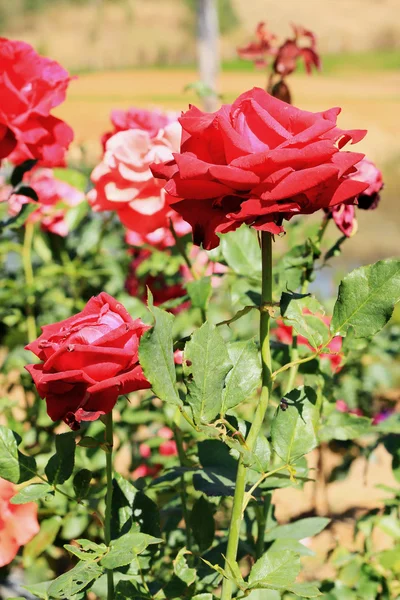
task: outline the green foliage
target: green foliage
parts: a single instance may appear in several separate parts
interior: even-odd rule
[[[226,378],[222,398],[221,414],[225,414],[229,410],[249,399],[258,387],[261,377],[261,366],[257,347],[253,341],[242,341],[228,344],[227,348],[230,360],[233,366]]]
[[[211,546],[214,540],[215,530],[215,525],[212,507],[203,495],[196,501],[193,506],[190,517],[190,524],[195,540],[198,545],[201,552],[203,552]]]
[[[345,336],[350,327],[354,328],[356,337],[367,337],[375,335],[388,322],[392,315],[394,306],[400,300],[400,261],[395,259],[388,259],[357,269],[345,277],[340,285],[338,298],[334,308],[331,329],[332,333]]]
[[[232,367],[228,352],[218,329],[206,321],[192,336],[190,341],[186,344],[184,352],[184,371],[188,392],[187,400],[192,409],[196,423],[207,423],[213,420],[221,411],[223,389],[226,376]]]
[[[71,476],[73,472],[75,461],[75,451],[76,447],[74,434],[71,432],[58,435],[55,437],[56,453],[50,459],[45,469],[45,472],[49,482],[54,485],[61,484],[68,480]]]
[[[247,277],[253,277],[257,279],[261,278],[261,256],[260,249],[256,234],[253,230],[243,225],[234,232],[230,232],[221,236],[221,252],[228,266],[232,268],[234,272]]]
[[[19,436],[9,429],[0,424],[0,477],[1,477],[13,483],[21,483],[33,478],[36,473],[36,462],[34,458],[21,453],[18,449],[18,445],[20,441]]]
[[[59,600],[70,600],[78,593],[85,589],[90,584],[101,576],[104,570],[94,562],[83,561],[77,564],[74,568],[55,579],[49,587],[48,592],[50,597]]]

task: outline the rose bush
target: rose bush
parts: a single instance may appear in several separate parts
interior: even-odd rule
[[[36,355],[42,362],[38,364],[31,364],[26,367],[32,377],[40,397],[46,398],[48,414],[53,421],[63,419],[72,429],[79,428],[80,421],[92,421],[112,410],[119,396],[133,391],[150,387],[144,375],[138,359],[138,348],[140,337],[149,328],[138,319],[133,320],[125,308],[112,297],[103,292],[98,296],[92,298],[81,312],[61,322],[44,326],[42,335],[26,347]]]
[[[342,151],[343,146],[350,141],[357,142],[365,136],[365,131],[339,129],[336,122],[340,109],[334,108],[324,112],[312,113],[288,105],[257,88],[243,94],[231,105],[224,105],[214,114],[205,114],[194,106],[180,118],[183,131],[180,153],[174,153],[173,160],[151,166],[154,175],[168,181],[164,189],[172,197],[171,206],[192,225],[194,242],[210,249],[219,245],[218,234],[233,230],[245,223],[257,229],[276,234],[283,232],[282,222],[298,214],[307,214],[346,203],[356,202],[357,196],[367,188],[369,184],[347,177],[364,155],[359,153]]]
[[[0,38],[0,62],[1,66],[0,79],[0,159],[7,157],[16,165],[27,159],[38,159],[42,166],[53,166],[64,165],[66,151],[73,138],[73,131],[66,123],[50,114],[52,109],[64,101],[68,85],[71,79],[67,71],[60,66],[57,62],[41,56],[27,43]]]
[[[181,131],[179,124],[175,122],[158,131],[157,135],[153,138],[146,130],[132,129],[117,133],[106,142],[106,149],[102,162],[93,170],[91,178],[96,187],[87,194],[89,201],[95,211],[116,210],[121,221],[128,229],[144,237],[160,229],[168,227],[170,210],[161,182],[153,177],[150,167],[151,163],[171,160],[173,150],[179,150]]]
[[[14,558],[18,552],[19,548],[29,542],[39,531],[39,525],[37,517],[38,511],[37,503],[31,502],[24,504],[12,504],[10,501],[17,492],[17,488],[12,483],[0,478],[0,568],[10,563]]]
[[[38,200],[34,201],[25,196],[14,193],[10,195],[12,190],[11,186],[4,186],[0,192],[0,201],[8,201],[9,207],[9,214],[14,216],[20,213],[22,206],[28,203],[36,205],[38,209],[30,214],[27,221],[33,223],[39,222],[42,230],[47,231],[63,237],[67,236],[69,232],[68,222],[66,216],[68,209],[73,208],[85,200],[85,194],[66,182],[57,179],[51,169],[36,169],[24,175],[24,183],[30,186],[37,194]]]

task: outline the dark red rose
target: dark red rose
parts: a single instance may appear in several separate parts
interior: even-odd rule
[[[275,72],[282,77],[289,75],[296,69],[298,59],[302,57],[306,71],[309,75],[314,67],[319,71],[321,67],[321,62],[316,47],[316,37],[312,32],[300,26],[291,25],[295,35],[292,39],[288,39],[279,47],[273,67]],[[305,46],[299,43],[302,37],[309,40],[309,45]]]
[[[144,375],[138,359],[138,349],[140,337],[149,328],[139,319],[133,320],[124,307],[107,293],[103,292],[98,296],[91,298],[82,312],[58,323],[44,326],[42,335],[26,347],[43,362],[26,366],[32,377],[41,398],[46,398],[48,414],[53,421],[62,419],[73,429],[78,428],[81,421],[92,421],[112,410],[119,396],[151,387]]]
[[[256,88],[243,94],[231,105],[224,105],[215,113],[207,114],[192,106],[180,119],[183,131],[180,153],[174,153],[171,161],[150,166],[154,175],[167,180],[165,190],[171,196],[170,205],[192,226],[194,242],[210,249],[219,245],[218,234],[233,230],[245,223],[258,229],[277,234],[283,231],[282,221],[298,214],[306,214],[345,203],[354,203],[356,197],[369,185],[347,177],[364,154],[341,151],[342,147],[350,141],[357,142],[365,136],[365,130],[341,130],[336,124],[339,108],[316,113],[301,110],[273,97],[261,89]]]
[[[66,123],[50,114],[51,110],[64,101],[70,78],[69,73],[56,62],[40,56],[28,43],[0,38],[0,158],[7,156],[16,165],[27,159],[39,159],[41,166],[63,166],[66,150],[73,138],[73,131]]]
[[[246,46],[237,48],[237,53],[241,59],[254,61],[255,65],[262,67],[266,66],[268,56],[272,56],[276,55],[277,49],[273,47],[273,43],[276,39],[275,35],[268,31],[267,26],[265,22],[260,22],[257,26],[255,34],[256,37],[256,41],[251,42]]]

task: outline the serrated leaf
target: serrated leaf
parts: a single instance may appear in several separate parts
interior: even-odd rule
[[[24,566],[27,567],[32,564],[33,564],[37,557],[50,547],[54,541],[59,531],[62,524],[62,520],[60,516],[56,516],[43,520],[40,525],[40,532],[29,542],[24,547],[23,552]]]
[[[296,333],[306,338],[312,347],[315,349],[319,348],[322,344],[328,340],[329,334],[329,330],[327,326],[321,318],[324,313],[322,305],[312,296],[304,296],[297,294],[291,294],[283,292],[281,299],[281,313],[283,317],[293,328]]]
[[[309,452],[317,446],[316,427],[318,416],[316,405],[316,393],[311,387],[306,387],[293,390],[285,396],[288,403],[288,408],[284,411],[279,408],[272,422],[271,430],[272,446],[277,455],[287,464],[293,463],[299,458]]]
[[[52,487],[45,483],[38,483],[29,485],[22,489],[9,501],[13,504],[24,504],[30,502],[35,502],[47,494],[52,491]]]
[[[148,289],[149,305],[149,309],[154,319],[154,323],[153,327],[142,335],[139,348],[139,359],[145,375],[151,384],[154,394],[164,401],[181,406],[182,403],[179,397],[176,385],[176,375],[173,350],[172,328],[174,319],[173,315],[153,306],[151,293]]]
[[[300,571],[300,558],[296,553],[289,551],[278,552],[268,551],[253,565],[250,573],[248,582],[250,588],[256,588],[271,587],[284,590],[294,582]]]
[[[329,441],[333,439],[344,441],[347,440],[353,440],[372,431],[370,418],[359,416],[353,414],[334,411],[328,418],[318,431],[318,437],[320,441]]]
[[[87,469],[81,469],[74,475],[73,482],[74,491],[76,496],[79,500],[86,497],[90,488],[90,484],[92,477],[92,472]]]
[[[100,561],[101,566],[108,570],[112,570],[129,564],[150,545],[162,543],[164,540],[139,532],[135,533],[129,533],[116,540],[111,542],[110,551]]]
[[[190,516],[190,524],[195,540],[199,547],[201,552],[207,550],[213,543],[215,531],[215,525],[212,507],[204,497],[200,496],[194,504]]]
[[[0,477],[1,477],[13,483],[22,483],[33,478],[36,474],[36,462],[34,458],[23,454],[18,450],[19,437],[13,431],[0,424]]]
[[[252,277],[261,278],[261,253],[258,241],[255,232],[246,225],[243,225],[234,232],[229,232],[221,236],[221,241],[220,245],[222,254],[226,262],[235,272],[248,277]]]
[[[105,555],[108,549],[105,544],[97,544],[89,540],[83,539],[79,539],[75,541],[79,546],[69,544],[65,544],[64,547],[67,551],[76,556],[81,560],[86,561],[92,561],[97,559]]]
[[[84,561],[77,564],[74,568],[55,579],[51,584],[48,591],[50,597],[59,600],[68,600],[98,578],[103,574],[103,569],[98,566],[97,563]]]
[[[299,540],[316,535],[326,528],[330,522],[330,518],[318,517],[311,517],[302,519],[283,525],[279,525],[268,532],[265,537],[266,542],[283,539]]]
[[[298,583],[295,583],[288,587],[287,590],[302,598],[314,598],[323,595],[316,586],[310,583],[306,582],[302,582]]]
[[[258,387],[261,377],[261,365],[257,347],[253,341],[245,341],[241,342],[234,342],[227,345],[228,354],[233,367],[226,376],[225,387],[223,391],[221,413],[224,415],[226,411],[236,406],[250,397]]]
[[[193,411],[196,423],[207,423],[213,420],[220,412],[222,404],[222,394],[226,375],[231,370],[232,366],[225,343],[215,326],[205,322],[202,327],[194,332],[191,339],[185,346],[183,368],[186,379],[188,394],[187,400]]]
[[[386,259],[374,264],[356,269],[344,278],[340,285],[338,297],[334,308],[331,326],[331,333],[345,336],[349,327],[353,327],[355,338],[372,336],[382,329],[392,316],[394,306],[400,299],[400,259]]]
[[[49,482],[55,485],[61,484],[68,480],[73,471],[75,462],[75,452],[76,446],[73,432],[68,432],[62,434],[56,435],[55,441],[56,449],[56,454],[50,458],[45,468],[45,472]]]
[[[207,310],[209,301],[211,297],[212,291],[211,281],[211,277],[202,277],[201,279],[195,280],[187,283],[186,287],[193,307],[198,308],[203,310]]]
[[[197,574],[196,569],[190,568],[186,560],[186,556],[191,554],[186,547],[181,548],[173,562],[175,575],[188,586],[192,585],[196,579]]]

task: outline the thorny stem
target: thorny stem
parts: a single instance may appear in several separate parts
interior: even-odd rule
[[[34,305],[35,299],[33,294],[34,278],[31,253],[34,231],[34,224],[28,221],[25,226],[24,240],[22,252],[22,259],[26,285],[29,293],[26,306],[27,318],[26,317],[28,339],[29,343],[33,342],[37,336],[37,331],[34,313]]]
[[[260,338],[262,369],[262,387],[258,405],[254,417],[246,442],[250,452],[253,449],[261,429],[267,409],[272,386],[271,373],[271,360],[269,334],[270,326],[270,311],[260,311]],[[246,480],[247,470],[242,457],[240,457],[238,467],[227,550],[225,567],[236,562],[242,519],[242,511],[246,488]],[[271,234],[262,231],[261,238],[262,268],[262,281],[261,304],[272,304],[272,239]],[[233,588],[232,581],[224,579],[221,596],[221,600],[231,600]]]

